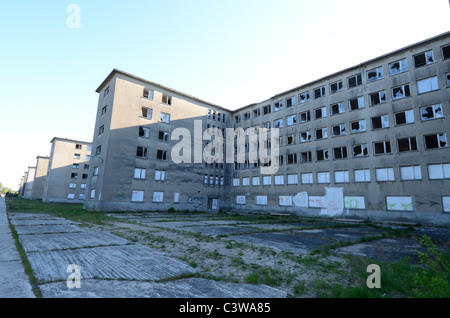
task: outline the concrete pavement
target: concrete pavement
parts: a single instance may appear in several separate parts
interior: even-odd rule
[[[0,198],[0,298],[35,298],[29,279],[28,275],[26,275],[20,256],[18,252],[10,229],[8,223],[6,212],[5,198]]]

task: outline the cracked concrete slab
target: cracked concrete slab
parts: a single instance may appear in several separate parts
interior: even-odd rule
[[[250,232],[256,230],[254,229],[250,229],[241,227],[233,226],[228,226],[224,225],[226,226],[198,226],[182,228],[182,230],[187,231],[198,233],[200,233],[204,235],[209,235],[215,237],[219,236],[220,235],[231,235]]]
[[[351,228],[329,229],[324,229],[302,230],[294,231],[294,233],[301,235],[305,235],[320,238],[326,238],[334,240],[343,241],[349,241],[353,242],[365,238],[376,235],[381,233],[383,231],[376,229],[371,229],[369,228],[363,229],[356,227]]]
[[[124,245],[128,243],[128,240],[119,237],[108,232],[83,232],[79,233],[68,233],[46,234],[24,235],[20,236],[20,240],[23,247],[26,252],[51,251],[51,250],[66,249],[88,247],[112,245]]]
[[[76,224],[80,224],[82,223],[70,221],[65,219],[51,219],[43,218],[45,219],[38,218],[36,219],[11,219],[11,223],[15,226],[23,226],[44,225],[61,225]]]
[[[42,285],[41,290],[44,298],[265,298],[283,298],[287,297],[287,293],[278,289],[264,285],[230,283],[197,278],[190,278],[162,283],[128,281],[106,280],[95,280],[93,279],[81,280],[81,289],[68,289],[65,282],[51,283]]]
[[[16,230],[19,235],[32,234],[58,233],[66,233],[81,232],[84,230],[81,230],[78,226],[70,224],[66,225],[42,225],[20,226],[16,226],[15,228]]]
[[[1,266],[0,275],[0,298],[35,298],[35,296],[30,285],[28,276],[25,274],[23,265],[21,260],[14,260],[12,261],[0,261],[0,268]]]
[[[140,245],[124,245],[122,246],[112,246],[53,251],[46,251],[28,254],[28,258],[37,279],[45,282],[63,280],[65,281],[69,275],[66,271],[68,265],[73,264],[80,266],[82,279],[92,278],[115,279],[142,280],[154,281],[184,274],[195,273],[195,270],[186,263],[173,258],[169,257],[162,253],[149,247]]]

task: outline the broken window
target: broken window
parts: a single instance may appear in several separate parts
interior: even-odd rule
[[[299,96],[299,103],[303,103],[306,102],[310,100],[310,96],[309,92],[303,92],[305,93],[300,93]]]
[[[365,120],[358,120],[360,121],[351,122],[350,125],[350,133],[357,133],[366,131],[366,125]]]
[[[407,71],[407,61],[408,60],[405,59],[389,64],[389,71],[390,75],[394,75],[399,73]]]
[[[144,168],[135,168],[134,174],[134,178],[137,179],[145,179],[146,175],[146,169]]]
[[[393,168],[377,168],[376,171],[376,180],[379,181],[394,181],[394,173]]]
[[[77,179],[78,178],[78,174],[76,173],[71,173],[71,178],[73,179]]]
[[[438,89],[438,81],[436,76],[435,77],[431,77],[418,81],[417,80],[418,94],[420,94],[436,90]]]
[[[400,167],[400,172],[401,180],[418,180],[422,179],[420,166],[418,165],[414,165],[416,166],[408,166]]]
[[[244,112],[244,120],[249,120],[250,118],[250,112],[246,112],[245,114]]]
[[[332,104],[330,107],[330,111],[331,115],[340,114],[340,113],[344,113],[344,103],[342,102],[338,102],[340,103]]]
[[[347,171],[335,171],[335,183],[348,183],[349,181],[349,172]]]
[[[158,139],[161,141],[168,142],[169,140],[169,133],[164,131],[159,131]]]
[[[291,97],[286,99],[286,107],[288,107],[295,106],[296,104],[296,97],[294,96]]]
[[[300,155],[300,160],[301,158],[300,162],[303,163],[312,162],[312,152],[310,151],[306,151],[308,152],[301,152]]]
[[[142,107],[142,117],[146,118],[147,119],[152,119],[152,109],[150,108]]]
[[[74,159],[80,159],[81,157],[81,155],[77,153],[74,154]]]
[[[446,75],[446,79],[447,87],[450,87],[450,73],[447,73]]]
[[[101,135],[104,133],[104,125],[103,125],[99,127],[98,135],[100,136]]]
[[[154,96],[154,91],[144,87],[143,90],[143,97],[148,99],[153,100]]]
[[[398,112],[394,114],[395,122],[396,125],[399,125],[413,123],[414,121],[414,117],[413,110],[408,110],[404,111]]]
[[[79,164],[77,163],[73,163],[72,168],[73,169],[79,169]]]
[[[239,124],[241,120],[241,115],[238,115],[234,117],[235,119],[235,124]]]
[[[420,67],[425,65],[430,64],[434,62],[434,58],[432,50],[430,50],[414,56],[413,55],[414,64],[415,68]]]
[[[314,110],[315,114],[315,119],[317,119],[322,118],[327,116],[326,108],[325,106]]]
[[[301,132],[300,135],[300,142],[308,142],[312,140],[311,133],[310,131],[304,131],[306,132]]]
[[[314,89],[314,97],[315,99],[325,96],[325,88],[324,86],[319,88]]]
[[[333,148],[333,153],[335,161],[337,159],[346,159],[347,157],[347,150],[346,146],[342,146],[344,147],[339,147]]]
[[[166,161],[167,159],[167,151],[163,150],[157,150],[157,159],[159,160]]]
[[[320,150],[317,150],[316,153],[316,157],[317,161],[320,161],[329,160],[328,154],[328,150],[324,149]]]
[[[388,115],[383,115],[381,116],[374,117],[371,119],[372,123],[372,129],[376,129],[385,128],[389,127]]]
[[[360,97],[353,99],[349,100],[349,107],[350,111],[358,109],[364,108],[364,97]]]
[[[417,146],[416,137],[407,137],[409,138],[404,138],[398,139],[398,146],[399,152],[404,152],[415,151],[417,150]]]
[[[385,103],[386,101],[386,93],[385,91],[381,91],[376,93],[370,94],[369,95],[370,105],[376,105],[381,103]]]
[[[441,164],[436,164],[428,165],[428,174],[430,179],[449,179],[450,177],[450,164],[448,163],[443,163]]]
[[[266,105],[268,106],[264,106],[263,109],[263,115],[270,114],[271,112],[271,105]]]
[[[343,86],[342,81],[340,81],[330,84],[330,94],[333,94],[337,92],[342,90],[343,88]]]
[[[288,154],[287,157],[287,164],[296,164],[297,162],[297,154],[295,153],[291,154]]]
[[[264,122],[266,123],[262,123],[261,126],[261,127],[266,129],[269,130],[271,129],[271,122]]]
[[[306,122],[311,120],[310,113],[310,111],[306,111],[304,112],[303,112],[299,114],[300,116],[300,122]]]
[[[143,147],[139,146],[137,147],[136,156],[142,158],[147,158],[148,152],[148,148]]]
[[[256,118],[260,116],[260,110],[259,108],[254,110],[253,111],[252,115],[253,113],[253,118]],[[220,122],[220,119],[219,120]]]
[[[287,117],[286,118],[286,126],[291,126],[296,124],[297,122],[296,117],[297,119],[296,115],[292,115]]]
[[[448,45],[441,48],[442,53],[442,57],[444,60],[450,58],[450,45]]]
[[[139,136],[145,138],[149,138],[150,136],[150,129],[148,127],[144,127],[140,126],[139,129]]]
[[[288,135],[286,139],[286,145],[291,145],[296,144],[296,135],[294,134],[290,135]]]
[[[407,85],[403,85],[392,89],[392,96],[393,100],[397,100],[406,97],[411,96],[410,87],[408,84]]]
[[[154,180],[159,181],[164,181],[165,179],[165,171],[156,170],[155,172],[155,176]]]
[[[383,141],[379,142],[375,142],[374,145],[374,154],[386,154],[391,153],[391,150],[390,141]]]
[[[275,120],[274,123],[274,128],[283,128],[283,119],[277,119],[279,120]]]
[[[96,155],[100,155],[101,153],[101,149],[102,151],[101,145],[97,147],[96,150]]]
[[[383,69],[384,68],[380,67],[368,71],[367,74],[367,81],[370,82],[375,81],[379,79],[383,78]]]
[[[443,116],[442,108],[441,104],[435,104],[437,105],[433,105],[420,108],[421,120],[425,121],[428,120],[440,118],[444,117]]]
[[[327,138],[327,128],[322,128],[320,129],[316,129],[315,132],[315,138],[318,140]]]
[[[80,144],[76,144],[75,147],[75,149],[82,149],[82,145]]]
[[[357,145],[353,146],[353,157],[359,157],[368,156],[368,148],[367,144],[359,144],[361,145]]]
[[[348,78],[347,80],[348,82],[348,88],[350,88],[358,86],[362,84],[362,78],[360,73],[358,74],[357,74]]]
[[[109,93],[110,90],[109,85],[104,91],[104,97],[106,97]]]
[[[107,111],[107,106],[104,106],[101,111],[101,116],[105,115]]]
[[[160,117],[160,122],[169,123],[170,123],[170,114],[164,113],[161,112]]]
[[[88,178],[88,174],[82,174],[82,179],[87,179]]]
[[[302,173],[301,176],[301,180],[302,184],[312,184],[313,182],[313,173]]]
[[[318,172],[317,175],[317,183],[330,183],[330,173],[328,172]]]
[[[283,104],[281,101],[279,102],[274,103],[274,112],[281,110],[283,108]]]
[[[332,127],[332,136],[341,136],[346,135],[345,124],[341,124],[333,126]]]
[[[368,169],[357,169],[359,170],[354,170],[354,181],[357,182],[370,182],[371,178],[370,177],[370,170]]]
[[[442,148],[446,148],[447,147],[447,143],[446,134],[444,133],[437,133],[439,134],[427,135],[424,136],[425,140],[425,145],[426,149]]]
[[[172,101],[172,97],[168,95],[164,94],[163,93],[161,101],[162,103],[167,105],[171,105]]]

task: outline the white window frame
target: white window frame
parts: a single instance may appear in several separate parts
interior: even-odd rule
[[[355,169],[357,170],[353,170],[354,178],[354,182],[356,183],[369,182],[371,181],[370,170],[371,169]]]
[[[439,89],[438,80],[437,76],[432,76],[434,77],[431,77],[420,80],[417,81],[417,90],[419,95],[422,94],[438,90]]]
[[[420,165],[414,165],[410,166],[401,166],[400,169],[400,178],[402,181],[417,180],[421,180],[422,178],[421,169]]]
[[[375,169],[376,181],[379,182],[384,182],[395,181],[394,169],[391,167],[386,167],[384,168],[377,168]]]
[[[301,176],[301,183],[304,184],[313,184],[313,173],[311,172],[307,173],[302,173]]]
[[[165,171],[161,170],[155,170],[155,175],[154,180],[157,181],[164,181],[165,179]]]
[[[275,175],[274,178],[274,185],[284,185],[284,175]]]

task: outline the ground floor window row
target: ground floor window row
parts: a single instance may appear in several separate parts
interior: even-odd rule
[[[309,184],[324,184],[331,183],[331,177],[334,176],[334,183],[367,182],[372,182],[371,169],[357,169],[353,170],[341,170],[332,172],[328,171],[296,173],[292,174],[287,174],[246,177],[233,178],[232,183],[233,187],[257,186],[286,185]],[[398,168],[394,174],[394,167],[383,167],[374,169],[375,181],[379,182],[390,181],[400,181],[423,180],[421,165],[412,165],[410,166],[402,166]],[[450,163],[441,163],[439,164],[431,164],[427,165],[427,169],[428,179],[433,180],[446,179],[450,179]],[[352,180],[349,175],[353,176]]]
[[[332,201],[326,196],[309,195],[306,193],[300,193],[294,196],[284,195],[278,196],[278,206],[283,207],[294,207],[313,208],[330,209],[334,211],[339,210],[339,205],[343,203],[342,209],[368,209],[364,195],[343,196],[343,202],[338,203],[335,197]],[[386,196],[385,198],[386,210],[399,211],[414,211],[413,198],[412,196]],[[263,195],[259,196],[254,196],[254,200],[250,205],[268,206],[268,196]],[[239,206],[244,206],[248,204],[247,200],[249,196],[241,195],[237,195],[235,198],[235,204]],[[450,212],[450,196],[442,196],[442,202],[443,212]]]

